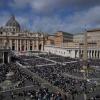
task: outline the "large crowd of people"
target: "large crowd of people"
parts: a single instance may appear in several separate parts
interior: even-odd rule
[[[6,66],[4,65],[0,65],[0,83],[5,80],[7,71],[8,70]]]
[[[26,66],[30,66],[35,65],[33,66],[46,64],[51,64],[53,62],[40,58],[39,58],[35,56],[30,57],[28,56],[23,56],[25,55],[19,57],[20,60],[21,58],[20,63]]]
[[[64,62],[65,60],[66,62],[66,65],[62,65],[58,63],[57,63],[54,65],[49,65],[37,66],[33,64],[32,66],[32,63],[30,68],[27,68],[34,73],[35,73],[41,77],[42,78],[46,80],[55,86],[59,87],[61,89],[65,92],[72,95],[74,94],[76,95],[80,95],[82,93],[86,92],[88,93],[94,90],[95,86],[95,83],[91,84],[92,83],[87,82],[87,80],[80,80],[76,78],[72,77],[74,78],[67,76],[69,77],[64,77],[63,73],[69,73],[75,75],[77,75],[83,77],[83,73],[80,72],[82,68],[82,62],[77,59],[70,58],[58,56],[56,55],[39,55],[42,57],[50,59],[49,58],[51,59],[49,60],[54,60],[58,62],[62,62],[62,58]],[[71,62],[72,61],[77,61],[73,63],[67,63],[67,62]],[[27,62],[30,63],[30,61]],[[45,61],[44,62],[46,65]],[[95,74],[94,72],[93,74]],[[90,73],[89,75],[91,75]]]
[[[27,100],[27,97],[30,100],[63,100],[61,94],[59,93],[52,92],[47,89],[49,88],[45,88],[41,87],[41,83],[40,83],[37,81],[33,79],[28,74],[23,71],[19,70],[18,65],[13,63],[8,64],[7,65],[5,64],[0,66],[0,70],[1,68],[0,72],[1,76],[0,77],[1,81],[0,79],[0,84],[7,80],[7,76],[6,76],[9,72],[13,72],[14,74],[9,80],[13,83],[17,85],[12,85],[12,87],[5,89],[2,88],[2,86],[1,84],[0,91],[0,100]],[[17,83],[19,84],[16,84]]]
[[[19,100],[18,98],[20,98],[20,100],[29,100],[83,100],[82,95],[84,93],[88,95],[88,100],[96,100],[96,95],[90,95],[94,92],[96,92],[96,85],[95,81],[94,83],[88,80],[80,79],[76,78],[79,77],[83,77],[83,73],[81,71],[83,64],[83,62],[77,59],[66,57],[50,54],[45,55],[41,54],[42,55],[34,56],[25,56],[25,55],[17,57],[17,59],[9,64],[4,64],[0,66],[0,84],[4,82],[7,78],[7,73],[12,72],[15,74],[12,76],[10,81],[14,84],[9,90],[9,99],[6,99],[7,91],[8,90],[3,90],[2,86],[0,86],[0,100]],[[19,67],[21,66],[17,65],[16,61],[17,61],[18,62],[22,65],[25,66],[31,66],[25,68],[33,73],[34,73],[42,79],[46,80],[46,81],[62,90],[62,91],[67,95],[63,97],[61,93],[58,91],[59,92],[50,91],[49,88],[42,87],[41,83],[38,81],[33,79],[31,75],[29,75],[22,70],[19,69]],[[99,60],[95,60],[90,59],[88,63],[88,66],[91,65],[99,66],[100,65]],[[97,75],[95,71],[90,73],[89,72],[89,77],[93,77]],[[98,97],[100,96],[99,92],[97,96]],[[69,77],[68,75],[73,75]],[[56,62],[52,62],[52,60],[54,61]],[[78,77],[73,77],[76,76]],[[94,64],[93,62],[94,61]],[[64,63],[66,64],[63,64]],[[42,66],[39,66],[40,65]],[[99,74],[99,71],[98,72]]]

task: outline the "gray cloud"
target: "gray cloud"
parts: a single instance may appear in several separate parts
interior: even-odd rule
[[[58,31],[63,31],[74,32],[72,33],[77,32],[81,32],[79,31],[84,30],[84,26],[87,25],[87,28],[93,28],[100,27],[100,13],[98,13],[100,10],[100,6],[96,6],[96,7],[88,9],[88,10],[81,12],[75,12],[73,15],[67,16],[62,19],[58,16],[60,15],[49,16],[51,17],[48,16],[48,17],[45,16],[41,17],[33,15],[32,16],[33,19],[31,19],[31,24],[33,25],[30,25],[30,21],[29,20],[30,18],[23,16],[17,16],[17,20],[21,23],[22,26],[28,29],[31,29],[33,31],[37,31],[42,30],[40,31],[48,32],[52,33]],[[3,13],[5,14],[0,15],[1,16],[0,19],[1,24],[4,25],[5,22],[7,21],[8,17],[7,18],[8,14]]]
[[[32,1],[33,0],[11,0],[13,1],[9,3],[9,7],[10,6],[13,8],[21,8],[25,7],[29,4],[30,5]]]
[[[100,10],[100,6],[96,6],[96,7],[90,9],[86,11],[81,12],[77,12],[72,15],[68,16],[66,16],[63,20],[57,15],[50,17],[45,17],[39,18],[41,17],[35,17],[35,19],[33,23],[33,30],[35,30],[39,28],[44,31],[51,32],[55,32],[59,30],[64,31],[73,32],[73,33],[82,31],[83,30],[86,28],[88,29],[89,28],[95,28],[100,27],[100,13],[98,13]]]
[[[6,12],[2,12],[1,14],[0,12],[0,25],[3,26],[4,26],[8,19],[10,15],[8,15],[10,14]]]
[[[25,27],[27,27],[33,31],[37,31],[41,30],[41,31],[53,33],[60,30],[63,31],[73,32],[73,33],[82,31],[83,29],[84,31],[84,27],[86,24],[87,28],[93,28],[100,27],[100,15],[99,10],[100,12],[100,6],[97,6],[100,4],[99,0],[86,0],[88,1],[84,0],[15,0],[17,6],[18,2],[20,5],[23,4],[21,7],[22,7],[28,4],[29,5],[31,5],[33,10],[41,12],[45,12],[45,11],[47,12],[51,10],[52,9],[54,9],[49,7],[54,7],[56,10],[56,7],[61,7],[62,5],[66,5],[70,6],[74,4],[77,8],[80,6],[89,7],[88,9],[75,12],[73,14],[66,16],[62,19],[60,16],[55,14],[51,16],[42,16],[42,17],[34,15],[34,14],[31,15],[32,19],[31,20],[31,26],[30,23],[30,15],[26,17],[24,16],[17,16],[18,21],[22,23],[21,24]],[[3,13],[0,17],[0,21],[2,25],[7,19],[8,18],[4,16],[8,16],[4,14]],[[96,2],[97,1],[99,2]],[[77,6],[78,4],[78,7]]]
[[[66,11],[70,9],[73,10],[77,10],[78,11],[90,8],[95,6],[99,6],[100,4],[100,0],[12,0],[14,1],[9,4],[9,5],[14,8],[20,8],[24,9],[22,8],[28,6],[33,9],[33,11],[37,12],[37,13],[41,12],[45,14],[46,13],[54,12],[56,9],[58,11],[62,9],[66,8]]]

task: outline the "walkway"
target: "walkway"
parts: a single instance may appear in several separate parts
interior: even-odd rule
[[[63,65],[69,63],[74,63],[78,61],[76,61],[64,62],[65,63],[55,61],[50,59],[38,56],[36,56],[36,57],[44,59],[50,61],[54,63]]]

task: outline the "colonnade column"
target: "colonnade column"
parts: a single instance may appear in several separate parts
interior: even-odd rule
[[[26,38],[24,41],[24,50],[26,53]]]
[[[92,54],[91,56],[92,52],[91,50],[89,51],[90,55],[90,60],[92,58]]]
[[[26,51],[28,51],[28,46],[27,48],[28,43],[27,45],[27,40],[26,38]]]
[[[34,40],[34,50],[36,50],[36,40]]]
[[[16,41],[16,50],[18,53],[18,38]]]
[[[94,50],[94,58],[96,58],[96,50]]]
[[[44,48],[44,41],[42,41],[41,45],[41,49],[43,52]]]
[[[4,64],[4,51],[3,53],[3,58],[2,56],[3,62]]]
[[[100,51],[98,51],[98,58],[100,58]]]
[[[87,54],[88,54],[88,58],[90,58],[90,51],[88,49]]]
[[[37,38],[36,42],[36,46],[37,48],[35,49],[39,50],[39,42]]]
[[[21,50],[21,39],[20,41],[20,52]]]
[[[27,49],[29,52],[30,48],[30,43],[28,39],[27,41]]]
[[[34,50],[34,44],[35,46],[34,41],[34,39],[32,42],[32,50]]]
[[[12,51],[12,40],[9,40],[9,45]]]
[[[96,59],[98,59],[98,51],[96,51]]]

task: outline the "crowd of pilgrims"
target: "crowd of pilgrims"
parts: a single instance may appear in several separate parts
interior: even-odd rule
[[[50,65],[43,65],[45,64],[45,60],[47,59],[44,59],[44,62],[42,62],[43,66],[36,66],[36,64],[34,64],[34,61],[32,65],[31,60],[29,60],[27,62],[29,66],[29,63],[31,67],[29,68],[28,69],[34,73],[35,73],[41,77],[42,78],[46,80],[55,86],[59,87],[61,89],[68,94],[72,94],[79,95],[83,93],[84,91],[88,93],[92,91],[94,91],[95,86],[96,84],[94,83],[92,84],[84,80],[81,80],[70,77],[65,76],[67,77],[65,77],[63,73],[68,73],[77,75],[78,72],[78,75],[83,77],[83,73],[80,72],[80,71],[82,68],[82,63],[83,65],[82,61],[80,61],[77,59],[70,58],[66,57],[62,57],[57,55],[54,55],[50,54],[52,55],[40,55],[40,57],[41,57],[56,61],[58,62],[62,62],[62,63],[66,61],[66,63],[66,65],[62,65],[58,63],[57,63],[53,65],[52,64]],[[21,56],[23,58],[24,58],[22,62],[24,62],[24,59],[28,58],[24,56],[25,57]],[[77,61],[73,63],[67,63],[68,62],[70,62],[71,61]],[[30,59],[37,59],[37,57],[32,57],[34,58],[30,57],[32,58]],[[97,62],[98,64],[98,60],[97,61],[96,60],[94,64],[95,66]],[[92,74],[89,75],[92,76],[96,73],[92,73]],[[91,59],[89,63],[92,64]]]
[[[16,86],[12,87],[8,88],[10,89],[4,90],[3,90],[1,85],[0,89],[0,100],[20,100],[18,99],[23,100],[27,100],[27,97],[30,100],[66,100],[68,99],[63,99],[61,94],[58,92],[52,92],[48,90],[48,88],[43,87],[42,88],[41,83],[37,82],[39,81],[33,80],[33,78],[23,72],[22,72],[18,69],[18,65],[17,65],[13,63],[9,64],[5,65],[7,64],[0,65],[0,84],[4,82],[5,81],[7,76],[6,77],[7,73],[8,73],[12,71],[14,72],[14,74],[11,78],[10,80],[12,83],[16,83],[16,82],[20,81],[20,84],[16,84]],[[32,85],[33,87],[29,89],[24,89],[21,87],[30,86],[31,86]],[[11,92],[10,90],[11,88]]]
[[[65,73],[72,74],[76,76],[82,76],[83,78],[83,73],[81,71],[83,68],[83,62],[81,60],[67,57],[62,57],[58,55],[49,54],[48,56],[48,54],[46,55],[40,54],[42,55],[40,55],[38,56],[43,57],[41,58],[39,58],[35,56],[30,57],[28,56],[23,56],[19,57],[21,58],[20,62],[21,64],[26,66],[37,67],[39,65],[47,67],[49,66],[50,68],[50,66],[55,68],[56,72],[58,69],[60,72],[61,73]],[[89,69],[89,66],[100,66],[100,60],[95,60],[89,59],[87,66]],[[96,78],[97,76],[99,79],[100,75],[99,77],[100,72],[93,72],[94,70],[92,72],[88,74],[88,77],[92,78]],[[59,62],[55,64],[55,63],[51,61],[52,60],[57,62]],[[45,58],[50,59],[50,60],[47,60],[43,58]]]
[[[6,65],[6,64],[1,65],[0,68],[0,83],[1,83],[6,80],[6,74],[11,71],[15,72],[14,73],[14,76],[13,76],[11,81],[14,83],[16,83],[17,81],[21,81],[19,82],[21,83],[12,88],[19,88],[27,86],[34,85],[38,87],[39,88],[35,90],[33,87],[31,90],[20,90],[20,92],[17,92],[13,91],[10,93],[11,99],[9,100],[14,100],[14,98],[23,97],[25,98],[21,100],[26,100],[25,97],[29,97],[31,99],[29,100],[75,100],[75,96],[78,96],[85,92],[87,94],[92,92],[95,91],[96,84],[94,83],[92,84],[88,82],[85,80],[81,80],[70,77],[64,76],[63,73],[70,73],[70,74],[78,72],[83,75],[83,74],[78,71],[81,70],[82,66],[82,64],[81,62],[80,64],[78,59],[76,59],[54,55],[50,54],[52,55],[40,55],[42,58],[39,58],[35,56],[21,56],[16,60],[19,62],[23,65],[29,65],[30,67],[28,68],[26,68],[40,77],[44,79],[53,85],[61,89],[62,91],[72,97],[69,99],[68,98],[66,95],[65,98],[58,92],[56,93],[49,91],[49,89],[41,86],[41,82],[40,84],[38,81],[31,79],[33,78],[29,76],[23,72],[20,71],[15,63],[11,63]],[[58,63],[56,63],[53,65],[45,65],[52,63],[50,64],[54,63],[43,58],[49,58],[47,59],[53,60],[57,62],[65,62],[76,61],[78,62],[70,63],[66,63],[66,65],[62,65]],[[92,60],[91,59],[89,63],[92,65],[92,64],[100,66],[99,60],[95,60],[94,64]],[[0,94],[0,100],[5,100],[4,97],[5,94],[3,95]],[[88,100],[95,100],[93,96],[91,99]],[[2,87],[0,87],[1,92],[2,91]],[[36,66],[38,65],[44,65],[42,66]]]

